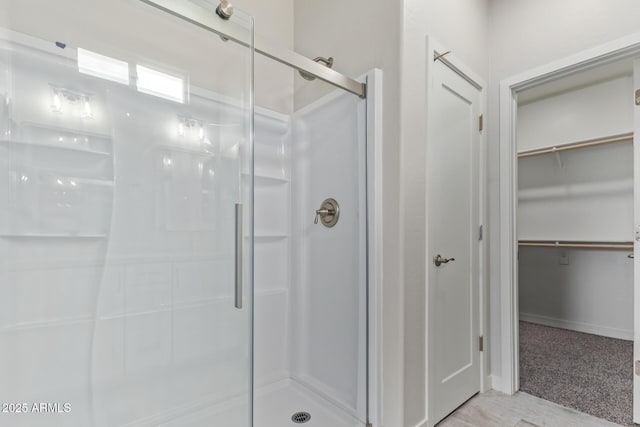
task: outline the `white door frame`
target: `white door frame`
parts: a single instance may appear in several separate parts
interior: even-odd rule
[[[487,226],[487,151],[486,125],[484,130],[480,133],[479,166],[480,183],[479,196],[479,217],[484,236],[479,244],[480,257],[479,262],[479,334],[484,337],[484,350],[480,354],[480,392],[486,392],[492,388],[488,375],[488,350],[489,346],[487,341],[488,329],[488,265]],[[480,94],[480,110],[486,124],[487,85],[481,77],[463,63],[453,52],[444,54],[439,60],[479,90]],[[427,36],[426,41],[426,84],[427,116],[432,103],[428,90],[433,75],[434,57],[450,51],[433,37]],[[429,341],[428,336],[425,342],[425,353],[427,357],[426,381],[427,387],[427,408],[432,407],[432,385],[429,379],[429,364],[430,360]],[[427,254],[424,273],[427,287],[429,286],[430,251],[430,245],[427,235]],[[429,309],[425,310],[427,333],[432,326],[429,321]],[[429,199],[425,198],[426,205],[425,214],[425,220],[428,224],[429,207]],[[429,301],[425,301],[425,307],[429,307]],[[427,412],[427,420],[432,415]],[[424,295],[428,298],[429,292]],[[425,420],[421,425],[427,424]]]
[[[518,323],[519,319],[518,300],[518,275],[517,254],[518,248],[516,230],[517,188],[517,162],[516,129],[517,95],[520,91],[588,69],[615,61],[640,55],[640,33],[636,33],[524,72],[500,81],[500,128],[499,132],[500,164],[500,269],[501,359],[501,375],[494,378],[494,389],[513,395],[519,388],[519,342]]]

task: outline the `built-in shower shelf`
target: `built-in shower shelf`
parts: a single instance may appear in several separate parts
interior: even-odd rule
[[[289,179],[287,178],[258,173],[254,173],[254,180],[256,184],[272,185],[288,183]],[[243,177],[247,177],[250,175],[247,173],[242,173]]]
[[[204,157],[208,158],[216,156],[214,153],[201,148],[192,147],[166,144],[160,144],[162,145],[157,145],[153,148],[159,151],[163,151],[181,153],[187,154],[199,157]]]
[[[73,176],[63,175],[59,175],[54,171],[46,171],[49,173],[46,176],[50,179],[54,179],[59,180],[58,184],[73,188],[79,185],[93,186],[108,187],[114,187],[114,180],[102,179],[88,178]],[[54,185],[56,184],[50,183],[46,183],[50,185]]]
[[[95,186],[113,187],[114,185],[114,181],[110,180],[96,179],[82,178],[68,177],[64,177],[74,180],[79,184]]]
[[[0,238],[32,239],[99,239],[103,239],[107,237],[107,234],[80,233],[76,234],[66,233],[0,233]]]
[[[288,238],[289,236],[285,234],[271,234],[261,233],[259,234],[255,234],[254,236],[255,240],[264,241],[269,241],[282,240]]]
[[[279,177],[270,176],[264,175],[255,175],[255,181],[258,182],[263,182],[267,184],[272,183],[288,183],[290,179]]]
[[[1,139],[0,144],[5,145],[9,145],[20,146],[26,148],[34,147],[40,149],[47,149],[68,151],[87,154],[103,156],[111,156],[111,153],[105,151],[95,150],[78,146],[55,144],[41,143],[27,142],[29,141],[13,140]]]
[[[59,133],[70,134],[108,141],[111,141],[112,138],[110,134],[71,127],[58,126],[46,123],[29,121],[25,121],[20,123],[19,127],[23,129],[35,128],[36,129],[41,129],[45,131]]]
[[[85,324],[92,322],[95,319],[91,316],[62,319],[51,319],[35,321],[23,322],[16,323],[5,326],[5,330],[10,331],[31,330],[36,329],[65,326],[71,326]]]

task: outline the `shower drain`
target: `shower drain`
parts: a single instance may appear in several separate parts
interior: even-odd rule
[[[292,415],[291,420],[295,423],[300,424],[308,422],[311,418],[311,414],[307,412],[297,412]]]

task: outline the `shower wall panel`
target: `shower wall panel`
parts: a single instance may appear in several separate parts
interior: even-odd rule
[[[319,393],[360,420],[365,420],[366,358],[366,143],[365,101],[348,94],[336,92],[294,113],[292,144],[293,233],[291,306],[292,350],[292,378]],[[334,227],[328,228],[320,223],[314,224],[316,210],[326,198],[333,198],[339,203],[340,219]]]

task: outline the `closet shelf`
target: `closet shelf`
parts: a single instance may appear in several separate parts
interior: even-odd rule
[[[631,250],[635,247],[633,242],[606,242],[584,241],[560,241],[538,240],[518,240],[518,246],[523,247],[538,247],[561,248],[593,249]]]
[[[518,158],[522,158],[565,151],[602,145],[623,142],[633,142],[633,133],[628,133],[624,134],[618,135],[603,138],[581,141],[537,149],[525,151],[518,153]]]

